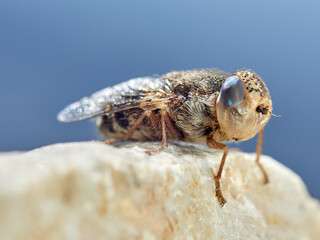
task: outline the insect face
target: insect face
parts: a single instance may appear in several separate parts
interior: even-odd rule
[[[249,71],[240,71],[227,79],[223,85],[216,104],[217,116],[221,132],[223,136],[222,141],[226,141],[235,140],[240,141],[247,140],[253,137],[263,128],[270,118],[272,110],[272,104],[269,92],[264,83],[257,75]]]

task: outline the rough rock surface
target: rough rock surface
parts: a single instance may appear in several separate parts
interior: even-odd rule
[[[231,151],[228,156],[222,181],[222,190],[227,202],[222,209],[215,196],[212,169],[217,172],[222,152],[199,149],[193,146],[178,146],[171,144],[161,152],[150,156],[144,153],[144,149],[156,147],[160,143],[132,143],[116,147],[97,142],[78,143],[58,144],[45,147],[28,152],[9,155],[0,155],[0,239],[220,239],[316,239],[320,239],[320,203],[310,197],[301,179],[293,172],[269,157],[263,155],[262,162],[269,175],[270,183],[263,186],[261,173],[254,162],[255,155]]]

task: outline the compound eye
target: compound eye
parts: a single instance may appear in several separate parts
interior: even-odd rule
[[[241,103],[244,97],[245,93],[245,89],[244,85],[238,76],[231,76],[226,79],[227,80],[223,83],[220,97],[222,104],[226,107],[230,107],[235,106]]]

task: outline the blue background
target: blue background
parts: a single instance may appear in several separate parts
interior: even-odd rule
[[[319,106],[320,70],[320,1],[295,1],[291,0],[277,1],[236,0],[232,1],[170,0],[155,1],[147,0],[124,1],[120,0],[108,1],[97,0],[87,1],[74,0],[64,1],[34,0],[23,1],[0,0],[0,151],[27,150],[53,143],[95,139],[99,138],[93,124],[89,121],[66,124],[56,122],[56,114],[66,105],[105,87],[110,86],[134,77],[151,75],[155,73],[162,74],[172,70],[216,67],[226,71],[233,72],[243,67],[255,70],[266,82],[272,95],[274,113],[283,116],[278,118],[273,117],[265,129],[264,153],[270,155],[298,173],[304,180],[313,196],[320,199],[319,123],[320,111]],[[245,151],[255,151],[256,141],[252,140],[236,145]]]

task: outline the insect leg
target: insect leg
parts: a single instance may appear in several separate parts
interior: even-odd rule
[[[171,118],[167,115],[165,116],[165,120],[167,131],[171,136],[170,140],[171,139],[183,140],[183,134],[176,126],[173,122]]]
[[[150,111],[146,111],[142,113],[140,117],[136,120],[134,124],[131,128],[125,135],[122,139],[112,139],[104,142],[107,144],[111,144],[114,143],[121,141],[125,141],[129,139],[130,137],[139,126],[142,122],[145,117],[147,116]]]
[[[154,149],[148,150],[145,152],[150,155],[152,153],[157,152],[164,148],[167,144],[166,127],[165,119],[167,116],[167,112],[165,110],[161,110],[160,112],[161,120],[161,124],[162,140],[162,145],[159,147]]]
[[[260,157],[262,150],[263,134],[264,129],[263,129],[261,130],[260,130],[258,138],[256,153],[257,154],[256,161],[256,162],[260,169],[264,177],[264,184],[268,183],[269,181],[267,173],[264,168],[260,161]]]
[[[155,131],[155,132],[159,132],[160,130],[160,124],[159,119],[155,114],[153,111],[147,111],[147,116],[150,120],[152,124]]]
[[[112,144],[123,140],[119,139],[117,139],[113,138],[115,139],[111,139],[103,142],[106,144]]]
[[[216,196],[218,199],[219,203],[223,208],[223,205],[227,202],[223,196],[221,191],[220,182],[221,177],[223,169],[223,168],[226,158],[229,148],[228,146],[221,143],[217,142],[212,139],[207,139],[207,143],[208,147],[216,149],[219,149],[224,151],[220,164],[219,169],[217,174],[214,178],[215,182],[215,190]]]

